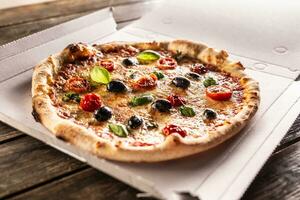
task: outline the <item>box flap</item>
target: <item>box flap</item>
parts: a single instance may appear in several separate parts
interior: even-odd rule
[[[112,16],[112,14],[109,8],[107,8],[68,22],[53,27],[7,44],[0,47],[0,82],[6,80],[16,74],[19,74],[32,68],[42,60],[52,54],[60,51],[69,44],[75,42],[81,42],[90,43],[99,39],[116,31],[116,24]],[[101,28],[105,26],[105,29]]]
[[[226,49],[231,53],[236,55],[263,61],[295,70],[300,70],[300,42],[299,38],[300,32],[300,16],[299,12],[300,6],[300,1],[287,1],[271,0],[261,1],[257,0],[251,1],[237,1],[233,0],[223,1],[214,0],[208,1],[199,1],[187,0],[183,1],[177,0],[167,1],[157,9],[142,18],[134,26],[147,30],[170,35],[179,38],[185,38],[197,41],[201,41],[213,47],[220,49]]]

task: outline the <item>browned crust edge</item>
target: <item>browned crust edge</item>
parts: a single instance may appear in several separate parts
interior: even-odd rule
[[[176,40],[168,42],[128,43],[118,42],[95,46],[96,48],[104,50],[105,49],[118,48],[124,45],[132,45],[144,49],[154,49],[160,47],[164,47],[170,50],[178,50],[185,54],[197,58],[206,63],[211,64],[228,73],[233,76],[242,78],[242,83],[244,87],[245,104],[240,112],[225,125],[217,128],[215,132],[210,132],[207,137],[203,137],[191,140],[187,140],[176,134],[168,136],[164,142],[158,145],[143,147],[130,147],[109,142],[97,136],[90,130],[74,123],[69,120],[61,118],[57,115],[55,110],[47,93],[50,86],[46,83],[53,78],[54,71],[59,63],[61,53],[48,58],[35,67],[32,79],[32,101],[34,110],[39,116],[40,122],[59,138],[64,140],[96,155],[100,157],[114,160],[132,162],[155,162],[179,158],[198,153],[214,147],[230,138],[236,134],[243,128],[256,112],[260,101],[258,83],[243,72],[244,69],[240,62],[233,62],[227,59],[228,55],[225,51],[219,51],[202,44],[184,40]]]

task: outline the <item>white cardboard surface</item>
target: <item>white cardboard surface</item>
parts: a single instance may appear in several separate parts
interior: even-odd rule
[[[228,50],[230,53],[283,66],[295,70],[300,70],[300,42],[299,38],[300,32],[300,17],[299,13],[300,7],[300,1],[294,0],[287,1],[277,0],[257,0],[245,1],[229,0],[225,1],[219,0],[200,1],[190,0],[167,0],[159,8],[143,17],[135,26],[145,30],[159,32],[179,38],[186,38],[188,31],[188,36],[191,40],[198,41],[202,41],[210,45],[209,46]]]
[[[93,13],[85,17],[76,19],[31,35],[20,40],[14,41],[0,47],[0,82],[9,78],[11,74],[21,73],[30,69],[42,60],[50,55],[59,51],[64,48],[69,44],[75,42],[82,42],[91,43],[96,40],[112,33],[116,30],[116,24],[109,9],[105,9],[100,12]],[[21,58],[27,58],[25,59],[19,59]],[[18,67],[11,67],[16,66]]]
[[[143,30],[145,34],[140,34],[135,31],[132,32],[130,28],[111,34],[114,30],[114,23],[108,10],[98,12],[100,23],[92,23],[85,28],[83,32],[75,31],[76,38],[72,33],[68,35],[61,34],[51,41],[40,42],[38,47],[30,47],[26,53],[15,54],[16,60],[10,60],[0,54],[0,66],[8,65],[1,73],[8,77],[0,82],[0,120],[11,125],[80,160],[87,163],[100,170],[141,190],[161,198],[174,199],[175,192],[187,191],[204,199],[236,199],[241,196],[257,173],[298,114],[299,102],[299,92],[300,84],[293,81],[297,73],[282,68],[268,63],[267,69],[277,69],[271,74],[252,65],[258,61],[247,58],[239,57],[250,65],[246,71],[260,82],[262,101],[258,112],[250,124],[237,137],[210,151],[191,157],[167,162],[148,164],[138,164],[115,162],[100,159],[57,139],[42,126],[34,121],[31,115],[31,95],[30,91],[31,85],[32,63],[40,61],[40,52],[47,54],[60,50],[71,41],[104,42],[118,40],[128,40],[132,41],[150,39],[168,39],[172,37],[157,33],[154,36],[152,31]],[[53,29],[39,34],[37,41],[42,40],[53,33]],[[18,42],[6,48],[14,53],[11,49],[18,47]],[[94,22],[94,16],[79,19]],[[108,21],[112,22],[107,29],[100,29]],[[99,36],[86,34],[98,30]],[[23,59],[28,59],[26,65],[19,65]],[[33,35],[30,40],[36,42]],[[27,46],[20,47],[21,52]],[[75,19],[74,26],[78,25]],[[188,32],[186,38],[190,39]],[[20,99],[24,100],[21,104]]]

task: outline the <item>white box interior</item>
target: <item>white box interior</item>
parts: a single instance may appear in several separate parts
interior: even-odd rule
[[[300,7],[300,1],[264,0],[239,1],[233,0],[222,1],[218,0],[203,1],[187,0],[179,0],[165,1],[159,6],[159,8],[143,17],[143,19],[136,23],[135,26],[145,30],[161,33],[178,38],[188,38],[195,41],[202,41],[210,45],[209,46],[228,50],[230,53],[278,65],[289,68],[293,70],[300,70],[300,42],[299,38],[300,32],[300,17],[299,13]]]

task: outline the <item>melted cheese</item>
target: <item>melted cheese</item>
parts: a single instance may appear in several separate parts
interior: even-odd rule
[[[126,93],[119,94],[108,92],[105,85],[98,85],[92,92],[98,94],[101,98],[103,105],[110,107],[113,111],[113,117],[105,122],[100,122],[96,121],[92,113],[81,110],[77,103],[68,103],[61,101],[64,91],[56,91],[57,99],[59,99],[58,110],[68,110],[70,119],[72,119],[77,123],[93,129],[98,136],[111,141],[121,141],[126,144],[130,145],[137,141],[152,144],[158,144],[164,141],[165,137],[161,131],[167,124],[173,124],[179,126],[187,132],[187,138],[194,138],[206,136],[210,130],[214,130],[216,126],[223,125],[226,121],[237,114],[242,105],[243,90],[238,80],[235,79],[219,72],[209,71],[201,76],[199,81],[188,79],[192,82],[186,90],[176,87],[171,84],[171,80],[177,76],[183,76],[190,71],[189,66],[192,62],[198,62],[194,59],[186,60],[180,62],[176,69],[162,71],[165,76],[163,79],[157,81],[157,87],[151,90],[136,92],[130,91]],[[174,94],[184,97],[186,101],[186,105],[191,106],[197,115],[193,117],[186,117],[182,116],[177,108],[172,108],[170,113],[161,113],[152,109],[150,104],[141,106],[131,107],[127,104],[132,97],[145,93],[150,93],[154,95],[156,99],[161,98],[166,99],[169,95]],[[116,54],[106,55],[104,54],[105,58],[112,59],[115,63],[116,68],[111,74],[113,79],[117,79],[122,80],[128,87],[134,81],[131,76],[133,73],[135,79],[145,75],[148,75],[154,71],[161,71],[156,69],[155,64],[124,67],[121,63],[123,58]],[[108,126],[109,123],[116,123],[127,124],[127,120],[133,115],[140,115],[145,121],[154,121],[158,124],[158,128],[149,130],[144,123],[139,129],[131,131],[127,138],[120,138],[109,131]],[[207,77],[212,77],[221,85],[226,85],[235,91],[229,101],[216,101],[206,97],[203,82]],[[218,114],[216,119],[210,122],[205,122],[202,114],[205,108],[214,109]],[[84,78],[88,78],[89,71],[94,66],[85,64],[77,67],[77,75]]]

